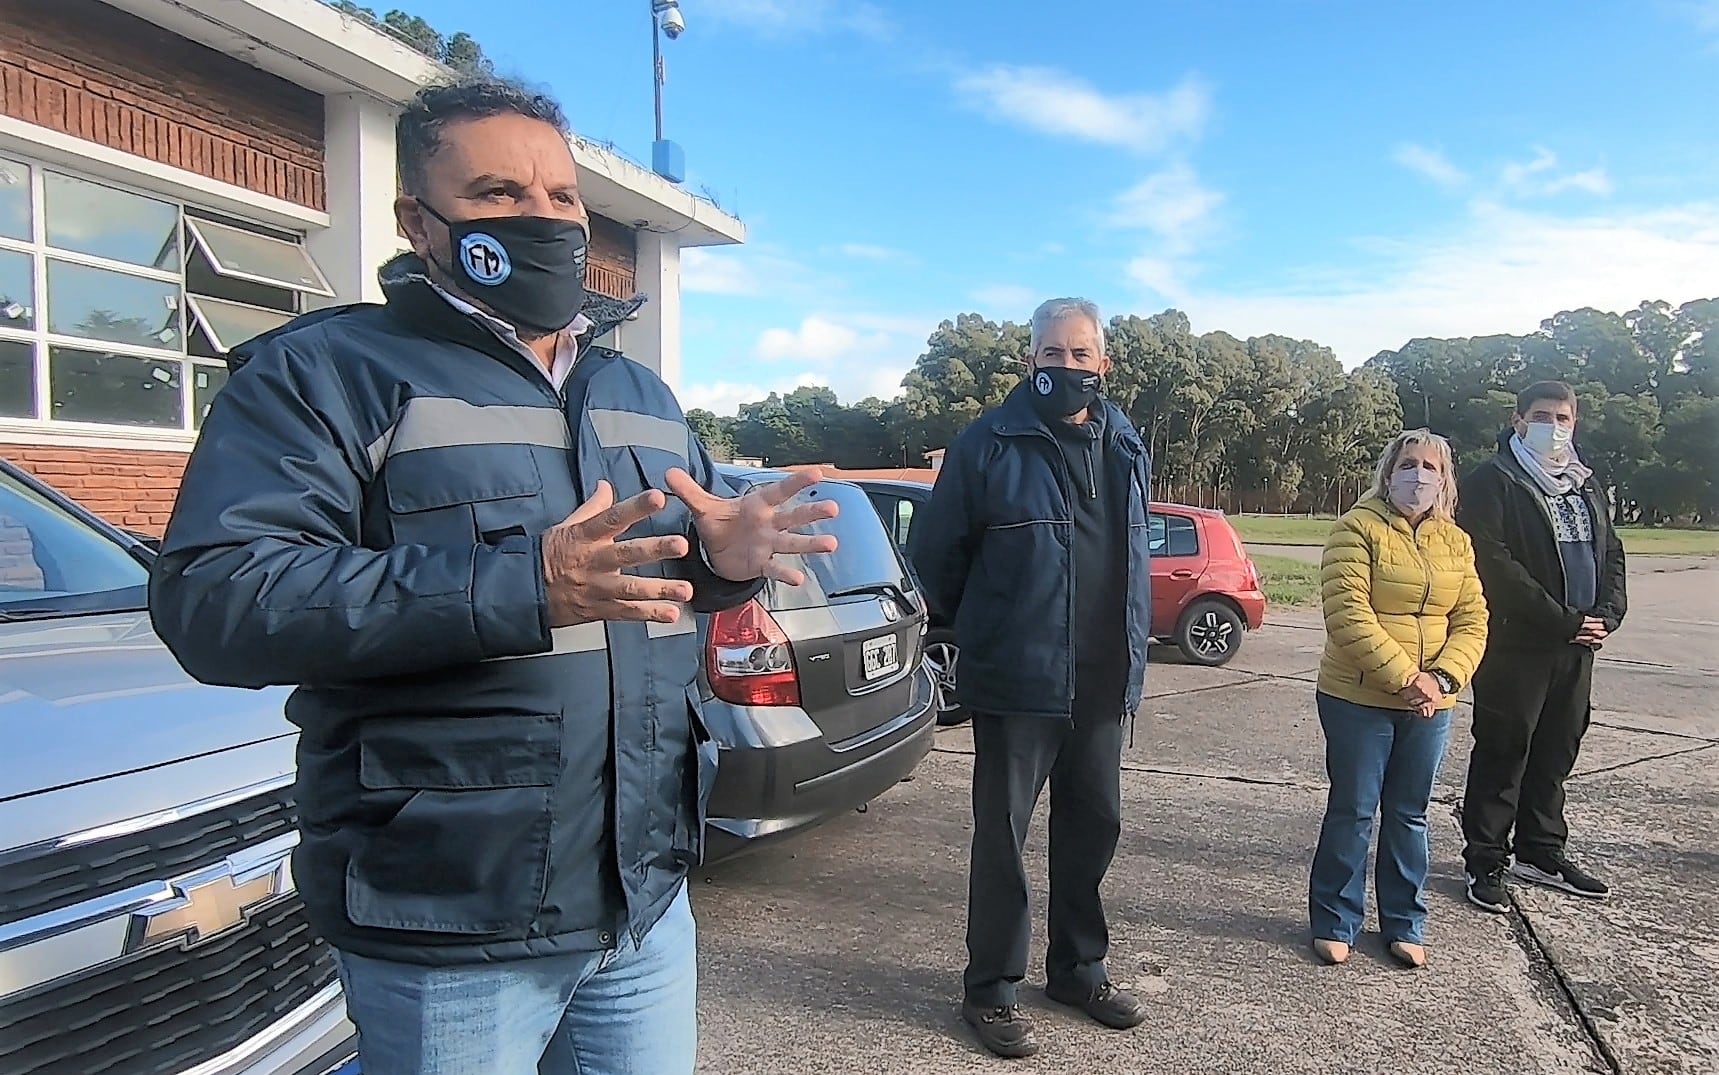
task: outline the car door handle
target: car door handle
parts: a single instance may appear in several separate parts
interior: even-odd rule
[[[1186,569],[1178,569],[1170,572],[1170,578],[1180,580],[1187,580],[1195,577],[1194,571]]]

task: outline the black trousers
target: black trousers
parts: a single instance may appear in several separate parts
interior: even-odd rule
[[[1099,889],[1117,848],[1121,828],[1120,773],[1123,722],[1119,713],[1107,709],[1069,722],[1045,718],[974,714],[972,725],[975,748],[973,802],[975,826],[970,870],[967,942],[969,961],[963,978],[967,1001],[992,1008],[1015,1003],[1018,984],[1025,978],[1031,940],[1029,889],[1022,858],[1029,822],[1047,780],[1050,784],[1048,984],[1079,991],[1095,990],[1107,977],[1104,961],[1110,941]]]
[[[1512,851],[1522,856],[1563,852],[1568,836],[1565,818],[1565,782],[1574,767],[1591,715],[1591,683],[1595,652],[1584,646],[1569,645],[1551,649],[1489,648],[1473,680],[1473,745],[1462,812],[1468,870],[1477,874],[1504,865]]]

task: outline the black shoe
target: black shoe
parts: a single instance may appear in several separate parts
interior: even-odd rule
[[[1080,1009],[1097,1022],[1112,1029],[1125,1030],[1139,1026],[1145,1020],[1145,1006],[1135,997],[1107,980],[1095,990],[1087,991],[1066,989],[1047,985],[1046,994],[1052,1001]]]
[[[1039,1050],[1031,1022],[1022,1015],[1016,1005],[989,1007],[963,1002],[962,1017],[974,1029],[981,1044],[996,1056],[1009,1059],[1033,1057]]]
[[[1500,865],[1489,869],[1478,875],[1472,872],[1467,875],[1466,891],[1469,902],[1486,911],[1497,914],[1507,913],[1510,908],[1510,898],[1505,869]]]
[[[1512,863],[1511,873],[1520,879],[1590,899],[1603,899],[1609,895],[1609,887],[1603,882],[1574,865],[1560,852],[1525,855],[1518,854]]]

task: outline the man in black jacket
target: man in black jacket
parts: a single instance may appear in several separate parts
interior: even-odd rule
[[[151,582],[155,626],[188,672],[207,683],[296,685],[286,715],[299,726],[295,879],[312,924],[335,948],[366,1075],[691,1074],[696,1054],[694,924],[686,892],[718,753],[699,717],[697,613],[742,605],[771,579],[802,581],[776,554],[832,551],[835,539],[790,532],[832,511],[789,500],[816,472],[735,498],[656,373],[592,342],[608,327],[582,315],[588,222],[562,111],[551,101],[502,80],[426,88],[399,118],[400,223],[415,249],[383,270],[386,303],[316,311],[238,349],[233,375],[204,421]]]
[[[1519,393],[1513,427],[1500,435],[1497,452],[1461,482],[1456,520],[1471,536],[1490,612],[1489,649],[1474,679],[1473,747],[1463,808],[1468,899],[1485,910],[1501,913],[1508,909],[1506,874],[1581,896],[1603,899],[1609,888],[1566,857],[1565,787],[1590,719],[1591,678],[1596,652],[1623,621],[1627,606],[1625,557],[1602,490],[1571,444],[1577,420],[1577,395],[1563,382],[1539,382]]]
[[[932,495],[913,526],[909,553],[934,608],[953,622],[960,651],[959,699],[974,712],[973,837],[963,1015],[987,1048],[1001,1057],[1026,1057],[1038,1051],[1032,1029],[1017,1007],[1017,987],[1025,977],[1031,928],[1027,883],[1021,853],[1031,816],[1048,778],[1051,787],[1049,944],[1046,995],[1118,1030],[1137,1026],[1145,1018],[1140,1002],[1111,983],[1105,965],[1109,937],[1099,890],[1120,835],[1120,758],[1124,721],[1141,702],[1150,616],[1147,535],[1149,464],[1144,447],[1123,411],[1099,396],[1109,366],[1098,309],[1082,299],[1046,302],[1034,313],[1028,376],[999,407],[977,420],[950,445]]]

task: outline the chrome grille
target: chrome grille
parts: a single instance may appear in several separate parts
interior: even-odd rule
[[[0,926],[61,909],[124,890],[136,884],[165,880],[217,862],[245,848],[291,832],[296,824],[296,812],[290,785],[154,826],[99,839],[63,844],[50,850],[18,856],[16,861],[0,861]]]
[[[332,950],[313,932],[296,897],[258,912],[244,928],[189,950],[166,948],[132,957],[84,977],[0,1004],[0,1070],[12,1075],[162,1075],[179,1072],[236,1048],[306,1002],[338,976]]]
[[[0,992],[0,1071],[12,1075],[151,1075],[181,1072],[239,1047],[314,998],[338,977],[332,951],[311,927],[287,874],[281,874],[277,894],[241,918],[207,938],[192,931],[175,943],[169,934],[152,946],[136,936],[135,894],[160,889],[165,898],[210,870],[221,877],[261,856],[278,856],[295,841],[296,812],[289,784],[279,780],[164,813],[126,821],[44,844],[0,853],[0,967],[11,967]],[[97,939],[78,948],[80,964],[62,944],[83,936]]]

